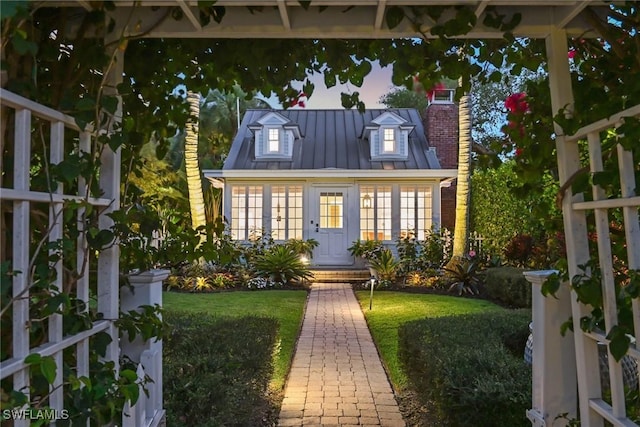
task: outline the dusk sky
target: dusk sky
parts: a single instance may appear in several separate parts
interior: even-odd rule
[[[343,91],[347,93],[360,92],[360,98],[365,104],[367,108],[384,108],[384,105],[379,103],[380,97],[394,88],[391,80],[392,70],[392,66],[381,68],[377,62],[373,64],[373,68],[369,75],[365,78],[361,88],[351,84],[343,85],[337,85],[329,89],[327,89],[324,83],[324,79],[322,75],[315,76],[312,80],[315,85],[314,91],[311,97],[305,101],[305,109],[342,109],[340,95]],[[276,108],[282,108],[273,98],[267,100]]]

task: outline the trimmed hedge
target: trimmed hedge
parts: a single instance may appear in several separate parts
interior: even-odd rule
[[[518,308],[531,308],[531,285],[523,276],[524,269],[508,266],[502,267],[490,268],[485,271],[485,287],[488,297],[501,302],[511,307]]]
[[[423,400],[424,405],[432,401],[438,416],[447,426],[481,426],[485,427],[530,426],[530,422],[526,419],[525,412],[531,405],[531,368],[523,361],[524,345],[522,338],[528,330],[531,314],[529,310],[508,311],[425,319],[406,323],[399,328],[399,358],[412,387]],[[516,343],[520,348],[519,354],[513,355]]]
[[[164,341],[164,400],[167,413],[167,425],[214,426],[262,426],[265,415],[274,410],[266,395],[273,370],[272,358],[277,340],[278,323],[276,319],[253,317],[231,318],[219,318],[205,314],[165,313],[165,319],[171,326],[170,336]]]

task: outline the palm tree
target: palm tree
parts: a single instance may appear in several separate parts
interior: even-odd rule
[[[445,268],[453,270],[458,265],[465,254],[467,247],[468,239],[470,179],[471,127],[471,118],[469,100],[469,95],[464,93],[459,102],[459,144],[457,185],[456,194],[456,209],[454,235],[452,253],[452,257]]]
[[[239,126],[238,118],[242,116],[247,109],[268,109],[272,108],[268,102],[254,96],[248,99],[248,95],[239,85],[234,85],[231,91],[222,91],[218,89],[210,90],[202,100],[200,106],[200,154],[204,168],[212,168],[221,167],[224,159],[229,150],[234,135]]]
[[[185,166],[188,189],[188,194],[192,224],[193,229],[206,225],[205,209],[198,153],[199,122],[200,104],[200,94],[189,91],[187,97],[190,112],[186,127],[184,148]]]

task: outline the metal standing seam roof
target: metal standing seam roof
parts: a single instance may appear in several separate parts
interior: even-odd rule
[[[362,113],[356,110],[337,109],[327,110],[308,110],[304,109],[276,110],[261,109],[246,111],[237,134],[234,139],[228,156],[222,170],[303,170],[326,169],[367,170],[384,170],[441,169],[439,162],[433,150],[429,150],[429,146],[419,112],[415,109],[369,109]],[[407,160],[396,160],[372,161],[370,157],[370,145],[364,134],[364,127],[385,112],[393,112],[415,127],[409,134]],[[294,141],[292,158],[281,160],[255,160],[255,135],[248,127],[266,114],[273,111],[299,126],[302,137]]]

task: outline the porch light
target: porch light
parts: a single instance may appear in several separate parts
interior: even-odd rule
[[[308,265],[309,264],[309,260],[307,256],[303,255],[300,256],[300,260],[304,265]]]
[[[370,209],[372,206],[372,202],[371,197],[369,194],[365,194],[363,197],[362,202],[362,207],[365,209]]]

